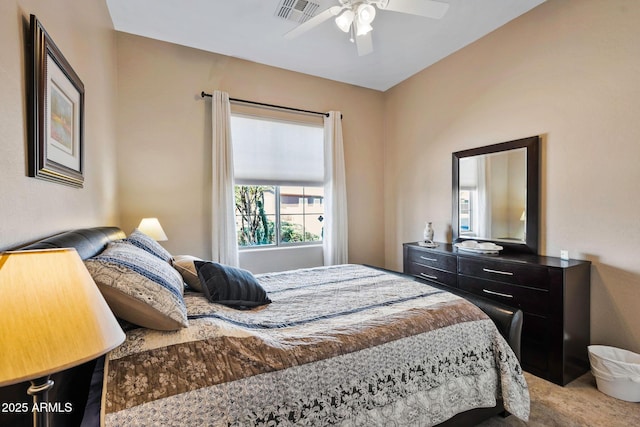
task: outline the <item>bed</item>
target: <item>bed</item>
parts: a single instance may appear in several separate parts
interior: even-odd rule
[[[98,394],[104,426],[160,425],[193,426],[272,425],[472,425],[504,410],[526,421],[529,414],[529,392],[518,361],[521,313],[477,299],[475,303],[404,275],[360,265],[345,265],[259,275],[255,277],[266,291],[272,303],[243,311],[208,301],[200,292],[183,292],[188,326],[170,332],[126,325],[127,338],[124,344],[109,354],[104,365],[97,363],[86,412],[95,411]],[[99,254],[109,242],[123,238],[123,232],[113,226],[76,230],[34,243],[28,248],[75,247],[83,259],[89,260]],[[97,420],[85,414],[87,426]]]

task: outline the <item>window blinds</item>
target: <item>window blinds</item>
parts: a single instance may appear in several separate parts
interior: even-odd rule
[[[234,167],[234,176],[236,184],[245,185],[284,185],[307,186],[323,185],[324,179],[324,144],[323,127],[235,115],[231,116],[231,131],[233,147]]]

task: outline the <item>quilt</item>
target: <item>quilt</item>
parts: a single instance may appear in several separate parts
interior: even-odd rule
[[[360,265],[343,265],[256,275],[272,300],[271,304],[249,310],[238,310],[208,302],[202,294],[185,292],[190,327],[169,333],[141,328],[128,331],[126,342],[108,355],[105,382],[103,423],[108,426],[301,426],[345,426],[436,425],[467,409],[495,406],[497,397],[502,397],[506,410],[526,422],[529,415],[529,392],[518,360],[491,320],[478,308],[460,297],[403,276]]]

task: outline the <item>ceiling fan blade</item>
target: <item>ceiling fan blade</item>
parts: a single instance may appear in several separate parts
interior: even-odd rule
[[[377,6],[383,10],[387,10],[416,15],[422,16],[435,19],[441,19],[447,11],[450,4],[437,1],[429,0],[388,0],[386,6],[381,5]]]
[[[292,39],[313,28],[334,16],[336,16],[345,8],[341,6],[334,6],[328,9],[327,9],[315,16],[304,22],[285,34],[284,37],[286,39]]]
[[[356,36],[356,43],[357,51],[359,56],[364,56],[371,53],[373,50],[372,38],[371,31],[363,35]]]

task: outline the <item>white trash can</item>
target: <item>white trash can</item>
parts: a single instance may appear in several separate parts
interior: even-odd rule
[[[606,394],[615,398],[631,402],[640,402],[640,355],[629,351],[613,347],[600,345],[590,345],[588,349],[591,370],[596,380],[598,390]]]

